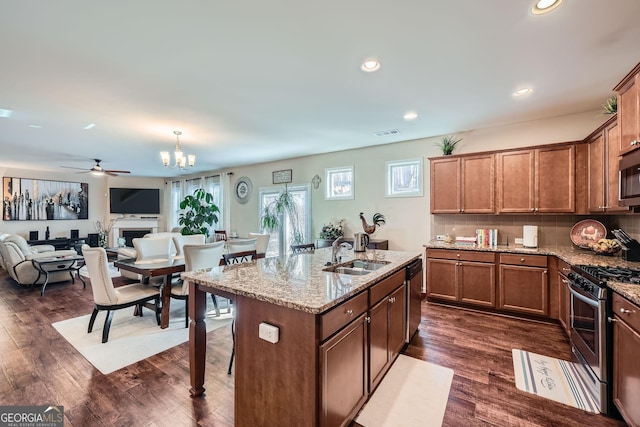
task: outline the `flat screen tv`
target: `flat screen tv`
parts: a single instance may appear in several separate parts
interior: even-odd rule
[[[110,188],[110,212],[120,214],[160,214],[160,189],[122,188]]]

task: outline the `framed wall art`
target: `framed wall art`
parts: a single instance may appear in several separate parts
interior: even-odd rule
[[[88,194],[88,183],[57,181],[9,177],[3,177],[3,208],[2,219],[6,221],[25,220],[69,220],[88,219],[88,209],[89,205]]]
[[[272,174],[272,178],[273,184],[277,184],[290,183],[292,182],[292,169],[287,169],[285,170],[273,171]]]

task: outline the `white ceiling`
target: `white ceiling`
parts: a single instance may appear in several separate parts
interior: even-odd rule
[[[35,2],[0,1],[0,108],[14,110],[11,118],[0,118],[0,167],[64,171],[61,166],[92,167],[94,158],[102,158],[105,169],[126,169],[136,176],[172,176],[180,172],[161,167],[159,151],[174,149],[174,129],[182,131],[183,151],[197,155],[196,172],[432,136],[533,119],[596,110],[612,93],[612,88],[640,59],[640,0],[568,0],[548,15],[533,16],[529,12],[534,0],[350,0],[311,2],[298,0],[166,1],[149,0],[75,1],[64,0]],[[377,57],[383,65],[377,73],[362,73],[360,63],[368,57]],[[525,84],[535,90],[529,97],[513,98],[512,92]],[[375,132],[398,128],[398,135],[376,138]],[[402,119],[404,112],[415,110],[420,116],[410,123]],[[97,126],[90,130],[82,129],[92,122]]]

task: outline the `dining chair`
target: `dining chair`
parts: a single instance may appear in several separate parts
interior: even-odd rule
[[[233,253],[249,251],[255,250],[257,253],[257,246],[258,238],[253,238],[251,239],[243,239],[236,241],[231,240],[227,241],[227,249],[228,253]]]
[[[292,245],[290,246],[292,253],[295,254],[307,252],[311,252],[315,251],[315,244],[313,243],[308,243],[310,244],[306,244]]]
[[[227,235],[226,230],[214,230],[214,240],[217,241],[226,241],[227,239]]]
[[[250,237],[248,238],[256,238],[257,240],[256,247],[256,251],[259,253],[266,253],[268,246],[268,245],[270,238],[270,234],[262,233],[258,233],[250,232],[248,236]]]
[[[187,244],[183,246],[185,261],[185,271],[191,271],[203,269],[208,269],[219,266],[225,247],[225,241],[203,244]],[[189,322],[188,309],[189,281],[183,280],[172,283],[170,292],[173,299],[185,300],[185,327],[188,327]],[[211,295],[214,306],[216,312],[216,316],[220,316],[220,312],[216,295],[212,293]],[[228,304],[228,312],[231,312],[230,304]]]
[[[99,311],[107,311],[102,336],[102,343],[107,343],[114,310],[135,306],[137,307],[133,314],[142,317],[144,304],[153,300],[157,324],[160,325],[160,292],[158,288],[146,286],[142,283],[136,283],[123,286],[115,287],[109,274],[107,254],[104,248],[98,247],[94,248],[84,245],[82,251],[89,275],[95,305],[88,326],[88,333],[91,333]]]
[[[246,251],[233,253],[223,254],[224,261],[227,265],[231,265],[238,264],[246,262],[250,262],[254,259],[258,258],[259,256],[255,250]],[[228,369],[228,373],[230,376],[232,368],[234,359],[235,351],[235,316],[232,322],[232,351]]]
[[[173,241],[172,237],[160,237],[156,238],[136,238],[132,239],[136,254],[136,259],[139,260],[146,258],[157,258],[168,259],[173,253]],[[151,278],[146,277],[142,278],[143,282],[151,284],[155,286],[159,286],[163,284],[164,278],[160,276]]]
[[[183,245],[201,245],[205,243],[206,236],[203,234],[196,234],[192,235],[182,235],[173,237],[173,243],[176,250],[176,256],[184,256],[183,249]]]

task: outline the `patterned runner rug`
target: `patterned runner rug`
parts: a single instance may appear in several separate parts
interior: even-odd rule
[[[516,387],[523,391],[593,413],[600,413],[598,406],[588,392],[585,385],[577,373],[579,366],[575,363],[516,349],[512,350]]]
[[[441,427],[444,416],[454,372],[450,369],[400,354],[356,419],[357,423],[366,427],[391,426],[414,427],[420,426],[429,427]]]

